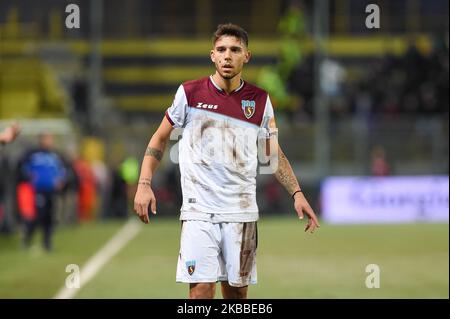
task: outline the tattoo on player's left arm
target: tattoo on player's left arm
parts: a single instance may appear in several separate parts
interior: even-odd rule
[[[145,156],[151,156],[155,158],[160,162],[163,156],[163,152],[157,149],[150,147],[149,147],[146,149]]]
[[[278,150],[279,154],[278,159],[278,168],[276,172],[275,171],[275,176],[279,182],[283,185],[290,195],[291,195],[296,191],[300,189],[297,179],[289,162],[285,155],[280,148]]]

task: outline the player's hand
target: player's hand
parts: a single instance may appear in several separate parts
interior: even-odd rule
[[[308,217],[308,222],[306,226],[305,227],[305,232],[310,231],[310,233],[314,233],[315,229],[320,227],[316,216],[313,210],[306,199],[303,193],[299,192],[295,194],[294,199],[295,199],[294,206],[298,215],[300,219],[303,219],[305,213]]]
[[[11,142],[19,135],[20,131],[20,125],[16,122],[9,126],[2,132],[0,132],[0,142],[9,143]]]
[[[149,223],[149,217],[148,213],[150,208],[153,214],[156,214],[156,199],[154,194],[150,186],[145,184],[139,184],[137,190],[134,201],[134,210],[141,220],[143,222],[147,224]]]

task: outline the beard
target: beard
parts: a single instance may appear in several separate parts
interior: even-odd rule
[[[232,79],[240,73],[241,72],[224,73],[223,72],[221,69],[221,68],[216,65],[216,69],[219,74],[223,79],[230,80]]]
[[[235,73],[224,73],[219,70],[216,71],[220,73],[218,74],[223,78],[227,80],[231,80],[233,78],[237,75],[239,74]]]
[[[220,72],[219,71],[220,76],[225,79],[230,80],[234,78],[237,74],[224,74]]]

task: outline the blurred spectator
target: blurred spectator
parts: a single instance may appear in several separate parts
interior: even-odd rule
[[[5,204],[6,185],[7,181],[7,175],[9,171],[8,164],[6,159],[1,152],[2,151],[0,148],[0,211],[0,231],[4,232],[9,231],[9,227],[6,221]],[[13,123],[0,132],[0,146],[11,142],[19,135],[20,131],[20,127],[18,123]]]
[[[76,79],[73,84],[72,90],[72,94],[74,106],[74,117],[81,126],[86,129],[88,125],[88,106],[87,108],[88,102],[88,93],[87,84],[85,80],[82,75],[77,75]]]
[[[282,209],[283,208],[282,201],[282,189],[280,189],[280,185],[276,179],[272,176],[269,180],[264,186],[264,195],[267,202],[267,206],[266,209],[268,213],[279,213]]]
[[[6,203],[5,204],[7,181],[8,180],[7,175],[10,170],[9,171],[8,163],[5,156],[3,156],[2,151],[0,148],[0,205],[0,232],[8,232],[9,230],[9,226],[7,222],[6,213],[6,207],[5,209]]]
[[[119,169],[114,169],[112,175],[111,196],[108,207],[108,213],[107,217],[120,218],[126,218],[128,212],[127,183],[121,175]]]
[[[391,169],[386,157],[386,153],[383,147],[381,146],[375,146],[372,151],[371,156],[371,172],[373,176],[386,176],[390,174],[391,173]]]
[[[320,80],[321,78],[320,84],[322,89],[328,96],[333,97],[337,97],[342,95],[342,85],[346,75],[346,70],[341,64],[334,60],[327,58],[322,63],[320,69]]]
[[[29,247],[35,229],[38,224],[43,228],[43,246],[48,251],[52,250],[51,234],[52,236],[54,213],[54,197],[64,188],[67,178],[67,173],[62,156],[53,150],[54,140],[54,136],[48,133],[44,133],[39,136],[39,146],[27,152],[19,162],[19,182],[17,192],[19,208],[20,212],[25,224],[24,247]]]
[[[91,167],[96,181],[97,205],[97,209],[98,215],[102,218],[107,215],[107,208],[108,210],[107,204],[110,199],[111,183],[112,183],[110,174],[109,170],[107,166],[102,160],[96,160],[91,163]]]
[[[298,102],[298,99],[289,94],[289,89],[286,85],[293,72],[299,67],[302,58],[301,51],[298,45],[299,41],[304,35],[305,19],[301,2],[296,0],[290,0],[287,9],[281,18],[278,25],[278,30],[280,34],[280,47],[279,54],[276,65],[271,67],[264,67],[261,71],[257,80],[257,84],[269,92],[274,107],[288,114],[288,118],[291,122],[293,111],[301,107],[301,103]]]
[[[0,132],[0,145],[12,142],[19,134],[20,132],[20,127],[18,123],[14,123],[12,124],[4,129],[4,130]]]
[[[78,197],[79,187],[80,183],[72,161],[70,160],[65,160],[64,166],[66,167],[67,177],[65,186],[62,191],[60,218],[61,222],[67,225],[76,223],[78,220]]]
[[[77,176],[78,180],[78,207],[77,211],[78,215],[78,219],[81,221],[88,221],[93,219],[95,210],[96,209],[97,191],[96,178],[92,169],[89,162],[83,159],[79,158],[74,161],[73,166]]]
[[[126,183],[126,188],[128,204],[128,207],[132,209],[133,207],[133,203],[134,195],[136,192],[139,175],[140,164],[136,158],[132,156],[129,156],[121,163],[120,168],[120,172],[121,176]]]
[[[352,113],[362,115],[367,120],[372,115],[395,117],[401,114],[418,114],[423,115],[448,114],[449,92],[449,54],[447,42],[440,40],[435,40],[430,52],[426,54],[418,49],[414,41],[410,40],[408,47],[403,55],[395,55],[389,51],[382,57],[368,60],[362,65],[355,64],[351,66],[329,60],[325,61],[321,71],[322,76],[321,83],[330,100],[330,113],[333,118],[341,117]],[[313,55],[303,59],[301,64],[297,66],[288,79],[288,87],[291,94],[299,94],[304,101],[304,106],[297,111],[314,117],[313,100],[314,96],[313,87],[314,79],[313,68]],[[301,115],[297,113],[296,118]]]

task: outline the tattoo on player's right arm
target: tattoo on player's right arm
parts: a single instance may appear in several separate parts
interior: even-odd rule
[[[163,156],[163,152],[157,149],[150,147],[148,147],[145,153],[145,156],[151,156],[155,158],[160,162]]]

